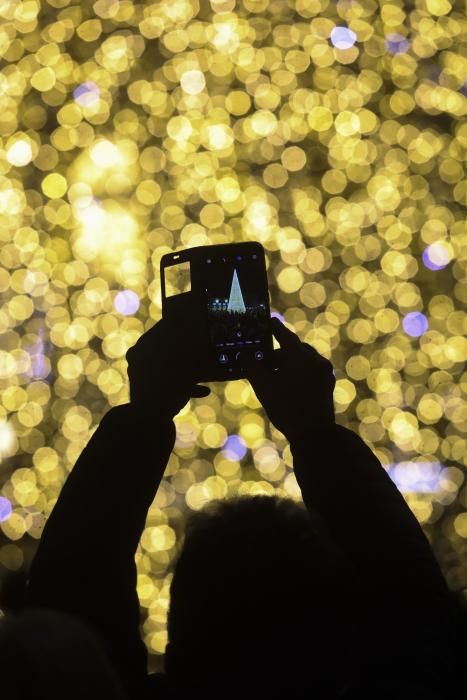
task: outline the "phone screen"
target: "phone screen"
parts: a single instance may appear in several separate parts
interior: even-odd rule
[[[250,252],[239,254],[235,252],[231,254],[220,253],[204,260],[203,278],[207,307],[209,339],[219,365],[229,366],[241,364],[241,359],[247,354],[259,361],[264,360],[269,328],[269,319],[267,289],[265,278],[264,259],[260,254]]]

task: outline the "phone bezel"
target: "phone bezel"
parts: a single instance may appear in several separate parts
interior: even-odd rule
[[[207,336],[209,332],[208,315],[205,303],[205,294],[202,282],[202,263],[207,257],[221,255],[225,251],[227,257],[239,255],[258,254],[263,264],[260,267],[265,291],[266,313],[270,327],[270,315],[269,294],[265,252],[263,246],[257,242],[238,242],[240,243],[220,244],[194,247],[165,254],[161,259],[160,264],[161,293],[162,313],[163,317],[179,313],[186,313],[186,307],[190,304],[197,304],[200,311],[200,316],[205,324],[203,332]],[[214,359],[214,351],[209,342],[209,350],[205,365],[199,370],[203,377],[200,381],[223,381],[244,378],[246,373],[240,365],[228,366],[219,365]],[[165,268],[188,261],[190,265],[191,291],[167,297],[165,286]],[[261,347],[264,351],[264,364],[272,365],[273,347],[272,328],[267,339]]]

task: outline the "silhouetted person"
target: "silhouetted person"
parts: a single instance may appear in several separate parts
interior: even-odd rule
[[[4,700],[82,700],[87,697],[109,700],[125,700],[126,696],[116,674],[96,636],[82,623],[65,614],[54,611],[29,609],[18,614],[0,618],[0,697]]]
[[[172,687],[180,697],[189,697],[195,689],[200,696],[211,697],[236,697],[246,689],[270,697],[310,697],[311,690],[319,698],[332,697],[346,686],[357,662],[359,593],[355,573],[316,520],[311,518],[306,509],[290,500],[266,496],[236,498],[216,503],[191,517],[187,525],[184,544],[175,568],[171,589],[171,602],[168,623],[169,644],[166,651],[166,668]]]
[[[110,410],[78,460],[47,523],[31,572],[29,604],[62,610],[92,625],[103,641],[131,697],[246,697],[411,699],[448,698],[454,675],[455,615],[445,583],[420,526],[375,456],[357,435],[335,423],[332,396],[334,381],[331,364],[273,318],[273,329],[282,349],[275,351],[276,370],[251,364],[247,374],[270,420],[290,440],[295,472],[309,515],[292,503],[264,498],[221,504],[193,519],[173,577],[165,676],[147,679],[147,653],[138,631],[139,616],[134,555],[152,502],[176,439],[173,418],[191,397],[207,395],[209,389],[196,385],[200,354],[195,317],[171,324],[164,319],[147,332],[128,353],[131,403]]]

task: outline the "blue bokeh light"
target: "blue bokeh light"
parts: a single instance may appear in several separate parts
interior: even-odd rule
[[[442,491],[441,482],[445,468],[444,465],[438,462],[408,462],[393,463],[384,466],[393,482],[402,493],[413,493],[436,494]]]
[[[26,349],[30,356],[31,360],[31,377],[34,379],[46,379],[50,372],[50,367],[46,357],[44,337],[45,337],[45,332],[43,328],[39,328],[37,335],[37,341],[33,344],[26,347]]]
[[[388,51],[391,55],[396,55],[400,53],[406,53],[410,48],[410,43],[408,39],[402,35],[398,33],[388,33],[385,38],[385,44]]]
[[[46,379],[50,373],[50,369],[47,363],[46,357],[43,352],[39,352],[35,354],[31,354],[31,375],[33,379]]]
[[[419,312],[409,312],[404,318],[402,322],[403,328],[406,334],[410,335],[412,337],[419,337],[423,335],[428,329],[429,325],[428,321],[426,317],[423,313]]]
[[[444,269],[450,263],[450,256],[448,248],[441,243],[432,243],[426,247],[422,254],[423,265],[433,271]]]
[[[100,90],[97,84],[91,81],[87,81],[77,86],[74,90],[73,93],[74,100],[82,107],[91,107],[97,104],[97,103],[100,98]]]
[[[234,461],[238,461],[242,459],[245,455],[247,451],[247,447],[243,439],[239,436],[234,434],[227,437],[222,449],[222,453],[227,460]]]
[[[134,291],[130,290],[123,290],[118,292],[114,300],[114,307],[117,311],[123,315],[127,316],[132,315],[138,311],[140,305],[140,301],[138,295]]]
[[[357,39],[356,33],[344,26],[336,26],[331,32],[330,36],[331,42],[335,48],[343,50],[351,48],[355,43]]]
[[[6,498],[0,495],[0,522],[4,522],[4,521],[8,520],[12,513],[12,506],[11,502]]]

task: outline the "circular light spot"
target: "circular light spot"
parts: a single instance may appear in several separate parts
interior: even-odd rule
[[[114,144],[107,140],[101,140],[92,147],[90,154],[92,160],[95,165],[108,168],[116,165],[120,163],[122,159],[119,149]]]
[[[13,145],[8,148],[7,153],[7,159],[9,163],[17,167],[21,167],[27,165],[32,159],[32,149],[30,143],[27,141],[21,139],[16,141]]]
[[[308,122],[311,128],[319,132],[325,131],[331,127],[333,123],[333,119],[332,112],[326,107],[318,106],[314,106],[311,110],[308,117]]]
[[[290,294],[298,291],[302,287],[304,278],[300,268],[292,266],[287,266],[278,273],[277,280],[278,286],[283,291]]]
[[[209,149],[214,150],[221,150],[232,145],[234,139],[230,128],[223,124],[216,124],[207,127],[207,144]]]
[[[385,42],[386,47],[389,53],[396,55],[400,53],[406,53],[410,47],[410,43],[407,38],[402,35],[398,33],[390,33],[386,35]]]
[[[79,356],[70,354],[65,354],[58,360],[57,367],[60,375],[69,381],[75,380],[80,377],[83,371],[83,363]]]
[[[44,194],[51,199],[57,199],[62,197],[66,193],[68,186],[67,181],[64,176],[58,173],[51,173],[45,177],[41,184],[41,187]]]
[[[90,81],[86,81],[76,87],[73,93],[74,100],[82,107],[92,107],[96,105],[100,98],[100,90],[96,83]]]
[[[288,170],[292,172],[299,171],[305,166],[306,162],[306,155],[304,151],[300,148],[296,146],[292,146],[285,149],[282,154],[281,159],[282,165]]]
[[[222,452],[226,459],[233,461],[237,461],[242,459],[245,455],[247,451],[247,447],[243,439],[237,435],[231,435],[227,437],[227,438],[223,446]]]
[[[11,503],[7,498],[0,496],[0,522],[4,522],[4,521],[8,520],[12,513],[12,507]]]
[[[449,246],[443,242],[437,242],[429,245],[422,253],[422,259],[425,266],[429,269],[435,271],[443,269],[449,264],[451,257]]]
[[[426,317],[423,313],[419,312],[409,312],[404,318],[402,322],[403,328],[405,332],[409,335],[413,337],[420,337],[427,331],[429,326],[428,321]]]
[[[356,396],[356,391],[355,386],[352,382],[347,379],[341,379],[336,382],[336,385],[334,391],[334,399],[337,404],[342,405],[346,407],[351,403]]]
[[[138,295],[134,291],[130,290],[123,290],[118,292],[114,300],[114,307],[117,311],[123,315],[127,316],[135,314],[138,310],[140,305],[140,301]]]
[[[189,119],[183,116],[175,116],[168,122],[167,127],[167,133],[173,140],[178,141],[183,141],[188,139],[192,135],[193,129],[191,123]]]
[[[336,117],[335,122],[335,126],[336,130],[340,135],[345,136],[350,136],[360,131],[360,121],[358,115],[349,111],[344,110]]]
[[[13,427],[10,423],[5,420],[0,420],[0,458],[7,456],[11,456],[15,451],[17,447],[17,439],[15,431]]]
[[[353,31],[346,27],[342,26],[336,26],[332,31],[330,36],[331,42],[335,48],[343,50],[351,48],[355,43],[357,39],[356,35]]]
[[[180,83],[182,88],[187,94],[192,95],[196,95],[202,92],[206,85],[204,74],[199,70],[195,69],[187,71],[181,76]]]
[[[467,538],[467,513],[461,513],[455,518],[454,523],[454,529],[457,535],[463,538]]]
[[[211,448],[218,448],[225,443],[226,435],[227,432],[224,426],[219,423],[213,423],[208,425],[203,429],[202,437],[207,446]]]
[[[56,82],[56,77],[54,71],[49,67],[43,67],[38,70],[32,75],[31,80],[31,85],[37,90],[41,92],[45,92],[53,88]]]
[[[451,12],[453,3],[452,3],[447,0],[426,0],[427,10],[435,16],[442,16],[447,14]]]

